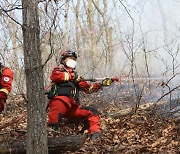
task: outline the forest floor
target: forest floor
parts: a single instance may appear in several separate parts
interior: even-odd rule
[[[113,106],[110,102],[108,106],[107,103],[102,105],[102,102],[95,101],[87,97],[82,101],[86,101],[86,104],[91,103],[92,100],[95,105],[101,104],[99,106],[101,114],[101,120],[102,138],[95,140],[90,140],[88,137],[82,147],[78,151],[72,152],[67,152],[65,153],[84,154],[123,154],[154,153],[167,154],[165,153],[174,154],[180,154],[180,119],[176,119],[169,117],[168,118],[158,114],[153,110],[150,109],[146,110],[137,110],[136,113],[121,117],[121,116],[114,118],[108,116],[107,112],[116,113],[120,111],[120,107],[117,107],[117,102]],[[11,96],[7,102],[5,111],[0,115],[0,127],[8,123],[26,113],[26,101],[20,96]],[[0,130],[0,143],[6,141],[17,141],[26,139],[27,129],[27,118],[25,117],[20,121]],[[65,121],[61,128],[59,133],[55,133],[48,128],[48,136],[77,135],[81,127],[70,123],[67,125]],[[87,134],[87,131],[83,132]]]

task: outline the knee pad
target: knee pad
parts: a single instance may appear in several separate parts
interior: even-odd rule
[[[60,125],[62,122],[63,114],[58,114],[58,124]]]

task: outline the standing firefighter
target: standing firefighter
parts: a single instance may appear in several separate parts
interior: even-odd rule
[[[75,70],[76,66],[76,62],[77,56],[76,52],[67,50],[61,53],[60,62],[63,65],[60,67],[58,66],[54,68],[50,77],[50,78],[53,84],[54,83],[47,95],[50,100],[49,106],[48,125],[49,126],[55,129],[58,129],[63,118],[81,120],[87,120],[89,132],[91,135],[91,139],[94,139],[99,137],[100,136],[100,132],[99,117],[98,112],[94,109],[90,107],[82,107],[79,103],[78,97],[80,89],[81,90],[83,91],[87,94],[94,93],[92,92],[97,92],[103,86],[107,86],[111,84],[114,80],[107,78],[101,83],[95,83],[91,85],[80,77],[78,75]]]
[[[1,61],[0,64],[0,114],[3,111],[4,107],[7,97],[7,96],[11,90],[12,88],[13,73],[10,68],[8,68],[2,65]]]

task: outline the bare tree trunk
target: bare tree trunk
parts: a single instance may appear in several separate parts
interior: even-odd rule
[[[24,59],[26,79],[27,94],[28,104],[28,122],[27,145],[27,154],[48,154],[47,137],[46,114],[45,109],[44,83],[44,80],[42,64],[40,46],[40,29],[39,25],[38,6],[38,1],[36,0],[22,0],[23,10],[22,9],[23,21],[23,27]]]
[[[108,21],[109,19],[108,20],[107,7],[107,0],[103,0],[104,7],[103,16],[104,23],[105,35],[106,42],[105,46],[106,56],[106,64],[107,68],[106,68],[108,72],[111,68],[112,66],[112,55],[113,57],[112,50],[112,27],[109,27]]]
[[[97,59],[99,58],[97,52],[97,41],[95,31],[94,19],[93,4],[92,0],[88,0],[87,14],[88,22],[90,37],[90,42],[91,40],[90,44],[91,42],[90,51],[91,55],[90,55],[92,58],[92,64],[91,64],[92,66],[91,71],[92,69],[92,74],[91,74],[93,78],[93,76],[95,67],[97,67],[98,60]]]
[[[63,33],[64,31],[63,38],[63,50],[66,50],[68,47],[68,18],[69,4],[68,0],[66,0],[65,7],[64,23],[64,28]]]
[[[75,27],[76,35],[76,45],[78,51],[80,48],[80,33],[79,26],[80,28],[79,18],[79,14],[80,4],[80,0],[78,0],[76,5],[75,8],[75,15],[76,23],[75,21],[76,29]]]

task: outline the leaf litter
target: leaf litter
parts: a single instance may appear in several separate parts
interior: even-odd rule
[[[67,152],[65,153],[84,154],[84,153],[97,154],[101,153],[104,154],[117,154],[121,153],[125,154],[152,153],[165,153],[176,154],[180,153],[180,120],[171,118],[164,117],[160,115],[153,110],[138,110],[133,114],[121,117],[121,116],[115,118],[108,116],[106,111],[113,111],[114,113],[119,112],[120,108],[114,105],[111,101],[108,106],[106,102],[106,106],[103,111],[100,105],[100,113],[101,121],[102,137],[96,140],[90,140],[88,137],[82,147],[78,151],[72,152]],[[26,102],[22,96],[11,96],[7,102],[5,111],[0,115],[0,127],[10,122],[26,112]],[[17,122],[7,127],[2,129],[0,133],[0,142],[11,141],[20,141],[26,139],[27,131],[27,120],[25,116],[24,118]],[[52,136],[54,137],[66,135],[77,135],[83,126],[82,124],[72,123],[66,120],[64,120],[59,132],[56,132],[48,128],[48,136]],[[96,106],[103,103],[103,102],[97,99],[97,100],[86,97],[83,101],[87,104],[91,104],[92,103]],[[87,134],[87,130],[82,133]],[[124,102],[118,102],[119,104]]]

